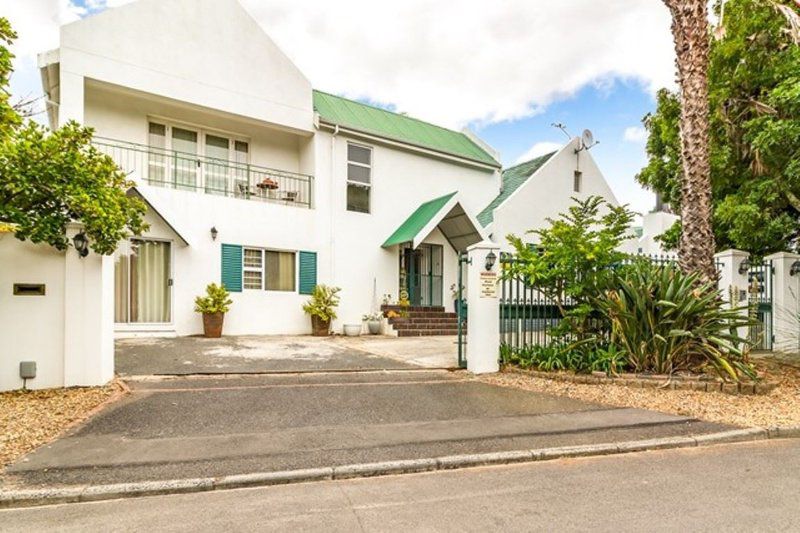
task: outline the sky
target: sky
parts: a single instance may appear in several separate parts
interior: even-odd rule
[[[500,152],[503,163],[508,166],[552,150],[566,142],[566,136],[550,124],[563,123],[572,136],[589,128],[600,143],[591,150],[618,199],[642,214],[653,208],[653,195],[638,186],[634,178],[645,162],[643,116],[655,108],[654,92],[663,86],[674,88],[674,60],[668,11],[660,0],[460,0],[454,3],[437,0],[405,0],[398,2],[359,0],[240,0],[247,10],[307,76],[315,88],[378,105],[454,129],[469,127]],[[12,50],[17,57],[10,90],[17,99],[42,94],[35,54],[58,47],[58,26],[131,1],[127,0],[0,0],[0,14],[9,18],[19,37]]]

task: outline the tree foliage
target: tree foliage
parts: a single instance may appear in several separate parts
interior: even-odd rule
[[[800,9],[790,0],[730,0],[725,4],[723,17],[710,50],[709,84],[711,173],[714,211],[713,223],[718,250],[734,246],[761,255],[795,246],[800,232],[800,46],[796,29],[792,33],[790,21],[793,13],[800,17]],[[657,96],[657,110],[643,119],[650,136],[647,142],[648,164],[637,177],[641,183],[662,194],[665,201],[678,208],[681,202],[679,182],[681,177],[679,123],[681,104],[678,94],[662,89]],[[675,248],[680,228],[675,228],[664,236],[665,242]]]
[[[144,220],[145,206],[139,199],[127,196],[126,191],[133,185],[111,159],[91,146],[92,129],[71,122],[55,131],[51,131],[35,122],[23,119],[10,103],[8,88],[12,56],[8,48],[16,36],[6,19],[0,17],[0,221],[13,224],[17,239],[52,245],[61,251],[71,245],[65,234],[67,223],[74,220],[82,222],[93,251],[102,254],[111,254],[119,241],[132,234],[139,234],[147,228]]]
[[[584,200],[573,199],[573,205],[556,219],[548,219],[549,227],[528,232],[536,236],[536,245],[529,245],[520,236],[508,235],[508,240],[514,248],[516,261],[510,263],[503,273],[504,277],[521,279],[528,285],[536,287],[547,298],[555,301],[564,320],[564,329],[574,333],[581,339],[589,334],[589,318],[592,309],[589,298],[608,283],[614,267],[625,259],[627,255],[618,250],[623,241],[630,237],[629,228],[634,214],[625,206],[614,206],[598,196],[591,196]]]

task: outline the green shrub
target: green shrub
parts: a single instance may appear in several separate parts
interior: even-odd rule
[[[721,300],[715,284],[702,284],[697,274],[684,274],[674,265],[655,265],[648,261],[640,261],[617,271],[613,284],[615,288],[602,293],[593,299],[594,306],[611,324],[610,344],[616,346],[624,354],[628,368],[633,371],[669,374],[679,371],[701,372],[711,365],[720,376],[738,380],[741,373],[754,378],[754,369],[747,362],[748,341],[738,335],[736,328],[750,326],[750,320],[743,315],[741,309],[727,308]]]
[[[206,296],[197,296],[195,300],[195,312],[204,314],[223,313],[227,313],[232,303],[229,293],[223,286],[212,283],[206,287]]]
[[[330,321],[337,318],[336,310],[340,301],[338,294],[341,290],[339,287],[332,287],[325,285],[316,285],[313,290],[310,298],[302,307],[304,312],[311,316],[315,316],[326,322]]]

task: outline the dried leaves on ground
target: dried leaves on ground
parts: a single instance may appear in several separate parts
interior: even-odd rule
[[[778,386],[770,394],[759,396],[736,396],[722,393],[658,389],[640,389],[611,384],[592,385],[563,382],[539,378],[511,371],[480,377],[482,381],[498,385],[508,386],[608,405],[640,408],[693,417],[698,419],[744,427],[800,426],[800,364],[794,364],[774,358],[764,358],[755,362],[759,371],[766,379],[778,382]]]
[[[18,459],[39,446],[52,440],[69,427],[87,417],[90,413],[104,402],[115,396],[123,395],[123,387],[116,382],[103,387],[83,387],[6,392],[0,393],[0,468]]]

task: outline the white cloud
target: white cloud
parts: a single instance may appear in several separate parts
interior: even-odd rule
[[[644,127],[638,126],[633,126],[625,128],[623,136],[624,140],[630,142],[639,144],[645,142],[648,136],[647,131]]]
[[[558,150],[563,147],[563,143],[546,141],[534,143],[534,145],[516,159],[514,163],[515,165]]]
[[[464,0],[456,3],[433,0],[409,0],[402,2],[376,2],[368,0],[241,0],[248,10],[309,78],[316,88],[396,106],[397,110],[450,127],[512,120],[532,115],[551,102],[569,96],[587,84],[602,85],[615,77],[638,80],[650,90],[673,83],[674,73],[669,14],[661,2],[636,0],[588,0],[519,2],[512,0],[496,0],[489,9],[483,0]],[[57,46],[57,25],[75,18],[85,10],[66,0],[0,0],[0,12],[9,17],[22,38],[15,49],[22,61],[31,61],[35,53]],[[87,0],[90,11],[123,3],[127,0]],[[35,63],[26,63],[26,68],[35,68]]]

